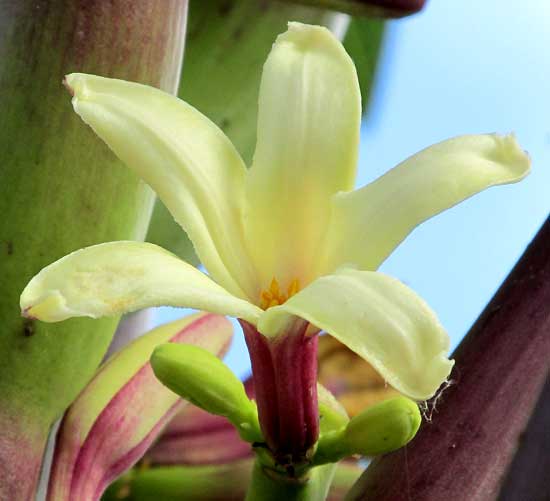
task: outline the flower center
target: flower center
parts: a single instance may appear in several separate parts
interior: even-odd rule
[[[298,279],[293,279],[288,286],[286,290],[281,290],[279,283],[274,277],[268,289],[262,291],[260,295],[260,307],[265,310],[269,308],[283,304],[287,300],[298,292],[300,288]]]

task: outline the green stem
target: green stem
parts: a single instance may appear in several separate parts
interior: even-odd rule
[[[194,501],[242,501],[246,493],[246,487],[249,483],[253,468],[253,458],[246,458],[235,461],[229,461],[225,464],[173,466],[168,466],[145,468],[138,466],[112,484],[102,497],[102,501],[171,501],[190,499]],[[301,499],[315,500],[324,498],[327,487],[330,482],[329,501],[340,501],[364,469],[353,462],[341,462],[335,465],[335,473],[333,477],[331,470],[333,466],[319,468],[315,475],[324,478],[316,484],[322,487],[317,496],[311,486],[301,490]],[[249,499],[272,499],[279,495],[281,500],[292,499],[285,496],[294,494],[278,485],[264,485],[264,478],[255,478],[256,492],[249,492]],[[269,489],[275,488],[273,496]],[[266,490],[268,497],[263,497]]]
[[[322,501],[326,499],[336,465],[332,464],[313,468],[300,478],[290,478],[279,472],[274,470],[267,466],[258,457],[254,464],[251,480],[245,501]]]
[[[233,501],[242,500],[245,494],[245,489],[251,474],[252,463],[248,458],[243,460],[220,465],[190,466],[175,466],[140,470],[139,466],[112,484],[102,497],[102,501],[180,501],[184,500],[203,501],[219,500],[224,501]]]

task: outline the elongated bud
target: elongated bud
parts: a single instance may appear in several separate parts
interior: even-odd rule
[[[237,428],[243,440],[251,442],[261,441],[256,406],[247,396],[243,384],[223,362],[207,351],[192,345],[183,345],[165,344],[156,348],[151,358],[151,363],[156,376],[165,385],[183,398],[210,413],[227,417],[232,424]]]
[[[175,394],[162,386],[156,378],[149,363],[149,359],[155,346],[168,341],[172,343],[195,343],[218,355],[225,353],[232,336],[231,323],[224,317],[212,314],[198,314],[157,328],[133,342],[106,362],[72,405],[63,420],[58,436],[48,491],[48,501],[97,500],[110,482],[138,461],[158,435],[164,426],[184,404]]]
[[[414,437],[421,423],[421,416],[416,403],[404,397],[399,397],[385,401],[366,410],[351,419],[345,428],[323,435],[320,440],[313,460],[314,464],[321,464],[337,461],[345,457],[357,454],[365,456],[373,456],[389,452],[404,446]]]
[[[421,416],[417,404],[411,400],[404,397],[398,397],[384,402],[364,411],[355,417],[351,419],[345,430],[345,439],[348,447],[358,454],[369,456],[381,454],[400,448],[413,439],[421,423]]]

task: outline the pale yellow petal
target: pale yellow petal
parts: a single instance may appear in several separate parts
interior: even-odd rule
[[[274,276],[285,289],[295,277],[304,285],[311,279],[311,261],[318,252],[319,241],[325,229],[330,207],[330,196],[339,191],[352,189],[355,179],[361,110],[359,89],[355,67],[339,41],[324,27],[290,23],[288,31],[278,37],[264,67],[260,90],[258,132],[257,144],[252,167],[247,180],[246,230],[250,251],[254,256],[263,290],[267,288]]]
[[[455,205],[473,195],[491,186],[517,182],[527,175],[530,169],[530,158],[520,147],[513,135],[486,134],[461,136],[436,144],[414,155],[372,183],[354,192],[337,194],[333,198],[333,211],[325,245],[325,254],[318,268],[320,274],[328,273],[344,264],[352,264],[366,270],[375,270],[407,235],[418,225],[427,219]]]
[[[201,261],[214,279],[232,293],[243,297],[256,295],[256,288],[245,247],[242,223],[242,207],[246,169],[238,153],[224,134],[208,119],[188,104],[171,95],[154,88],[130,82],[82,74],[71,74],[66,77],[66,83],[73,93],[73,107],[80,116],[113,151],[126,164],[153,188],[177,221],[186,231],[193,243]]]
[[[381,273],[346,269],[342,269],[333,274],[319,278],[282,305],[268,310],[262,315],[258,324],[259,331],[268,336],[275,336],[285,331],[286,326],[297,316],[328,332],[372,365],[390,385],[403,394],[418,400],[426,399],[432,396],[449,374],[454,363],[446,358],[449,347],[449,337],[428,305],[412,290],[397,280]]]
[[[215,313],[232,315],[255,323],[261,310],[255,306],[232,295],[201,272],[160,247],[147,243],[124,241],[101,244],[79,250],[59,260],[45,268],[31,280],[21,295],[20,306],[24,315],[44,321],[55,322],[74,317],[86,316],[94,318],[117,315],[152,306],[164,305],[195,308]]]

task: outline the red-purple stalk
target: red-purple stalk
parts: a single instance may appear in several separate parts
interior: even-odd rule
[[[295,3],[300,3],[347,13],[356,16],[364,16],[390,18],[399,18],[411,15],[420,12],[425,6],[427,0],[291,0]]]
[[[301,320],[297,321],[288,332],[273,339],[263,336],[248,322],[240,320],[243,329],[251,360],[255,394],[261,428],[267,445],[277,462],[292,472],[292,466],[301,464],[307,459],[308,453],[317,440],[319,433],[319,424],[317,394],[317,350],[318,336],[305,333],[309,324]]]

